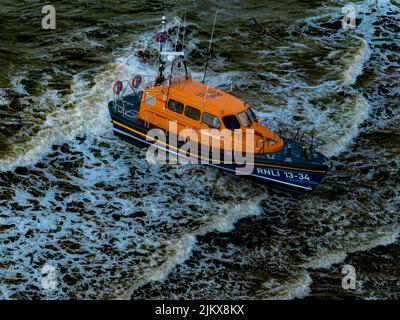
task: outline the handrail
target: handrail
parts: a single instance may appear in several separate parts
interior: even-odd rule
[[[135,110],[126,110],[125,107],[123,100],[122,99],[120,100],[113,101],[113,106],[115,110],[115,112],[120,114],[124,116],[124,117],[131,118],[133,119],[137,117],[138,112]],[[118,104],[118,101],[122,101],[122,105]],[[128,103],[128,104],[130,103],[126,102],[124,103]]]
[[[283,123],[279,123],[279,125],[273,125],[266,119],[259,119],[260,123],[270,130],[277,133],[283,139],[292,141],[298,143],[302,147],[307,147],[311,152],[326,144],[326,141],[320,138],[315,137],[315,135],[310,132],[305,131],[298,127],[290,124]]]

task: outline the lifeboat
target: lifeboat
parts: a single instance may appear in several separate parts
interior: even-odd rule
[[[114,134],[139,147],[146,147],[165,161],[187,163],[199,163],[211,166],[253,181],[290,192],[301,193],[311,191],[320,184],[329,170],[329,160],[317,150],[324,142],[310,134],[296,128],[285,126],[275,128],[260,119],[250,105],[231,94],[209,86],[205,82],[205,70],[203,81],[195,81],[188,71],[184,52],[179,50],[178,40],[169,39],[163,16],[161,32],[156,37],[160,49],[158,74],[152,78],[146,75],[134,75],[131,80],[118,81],[113,85],[114,99],[108,103]],[[169,75],[165,74],[166,68],[170,69]],[[169,41],[173,44],[168,46]]]

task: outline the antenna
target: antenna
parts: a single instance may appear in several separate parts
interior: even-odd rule
[[[174,51],[176,52],[179,38],[180,34],[180,27],[181,23],[179,20],[178,25],[178,26],[176,38]]]
[[[169,94],[169,89],[171,85],[172,81],[172,75],[175,61],[177,57],[182,57],[184,64],[185,69],[186,79],[188,79],[188,75],[187,68],[184,58],[185,57],[182,45],[178,45],[180,34],[181,33],[180,29],[183,22],[181,18],[176,17],[170,22],[166,23],[166,18],[164,15],[162,18],[162,32],[158,34],[157,39],[160,43],[159,64],[159,72],[156,81],[157,84],[161,84],[165,79],[163,73],[165,69],[168,62],[171,62],[171,70],[169,78],[167,98]],[[167,33],[169,29],[176,26],[177,26],[176,38],[174,42],[171,38],[170,40]],[[186,24],[186,12],[185,14],[185,26]],[[165,44],[163,47],[163,42]]]
[[[165,16],[162,16],[162,33],[160,34],[163,34],[165,30],[166,18]],[[160,41],[160,53],[162,50],[162,41]]]
[[[183,51],[185,47],[185,43],[186,29],[186,17],[187,13],[185,9],[184,14],[184,29],[182,41],[182,49]]]
[[[206,59],[205,68],[204,72],[203,79],[202,83],[204,84],[205,82],[206,74],[208,66],[208,64],[210,53],[211,48],[212,44],[213,36],[215,28],[216,21],[217,17],[217,10],[215,13],[215,16],[212,31],[210,39],[209,46]]]
[[[172,80],[172,76],[174,65],[175,59],[175,57],[173,61],[172,61],[170,74],[168,84],[168,88],[166,98],[165,104],[165,108],[167,107],[168,103],[169,96],[170,90]]]
[[[159,67],[158,76],[156,80],[156,85],[158,82],[162,83],[164,77],[163,73],[165,69],[165,63],[162,58],[162,54],[163,46],[164,36],[166,21],[166,17],[164,16],[163,15],[161,20],[162,24],[161,33],[158,33],[157,36],[157,41],[159,41],[159,55],[158,59]],[[167,46],[167,39],[165,39],[165,46]]]

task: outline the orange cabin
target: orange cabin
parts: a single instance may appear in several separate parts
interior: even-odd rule
[[[246,135],[246,129],[254,129],[254,145],[255,153],[271,153],[283,149],[284,143],[280,137],[259,123],[252,109],[245,103],[239,99],[229,94],[217,89],[208,86],[188,78],[181,81],[177,81],[169,87],[165,85],[144,88],[138,117],[144,121],[164,130],[168,130],[170,121],[176,121],[178,133],[183,129],[192,129],[196,132],[206,129],[213,133],[218,132],[231,132],[233,136],[234,130],[241,130],[242,135]],[[211,136],[216,136],[211,134],[208,143],[210,146],[214,143]],[[247,140],[243,138],[243,143],[242,150],[246,150],[245,141]]]

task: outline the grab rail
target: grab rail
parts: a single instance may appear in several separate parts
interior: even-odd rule
[[[281,138],[287,141],[292,141],[300,145],[300,148],[310,155],[314,152],[319,148],[326,145],[326,141],[320,138],[315,137],[313,133],[306,131],[296,126],[290,124],[282,123],[277,124],[279,125],[274,125],[266,119],[259,119],[260,123],[264,126],[271,131],[275,133]]]

